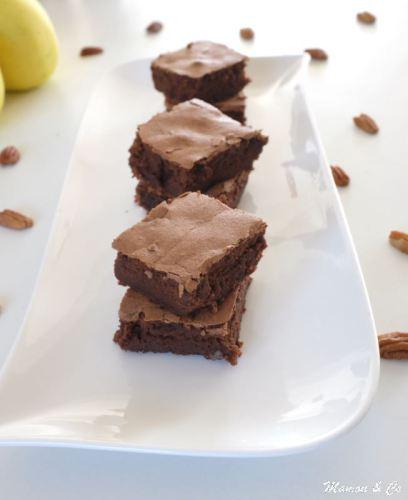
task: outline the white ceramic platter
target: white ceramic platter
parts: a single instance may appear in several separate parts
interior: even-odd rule
[[[127,164],[128,151],[137,125],[163,109],[163,97],[153,89],[148,61],[136,61],[117,68],[102,79],[89,105],[81,127],[36,291],[23,327],[0,381],[0,444],[53,445],[197,455],[276,455],[297,452],[331,439],[356,424],[368,408],[376,388],[379,368],[377,344],[373,319],[359,265],[336,190],[304,96],[300,78],[306,59],[299,56],[253,59],[248,67],[252,82],[248,87],[248,123],[265,131],[271,138],[256,166],[239,207],[262,216],[268,223],[268,248],[253,278],[242,326],[243,354],[236,368],[223,361],[209,361],[197,356],[124,353],[111,340],[117,326],[118,305],[124,292],[113,276],[114,253],[110,243],[117,234],[143,217],[145,212],[133,203],[135,184]]]

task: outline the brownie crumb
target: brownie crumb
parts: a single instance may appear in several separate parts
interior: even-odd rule
[[[253,39],[255,35],[254,31],[250,28],[246,27],[248,28],[242,28],[240,31],[240,35],[242,39],[247,40],[251,40]]]
[[[100,47],[85,47],[81,49],[80,56],[83,57],[91,56],[96,55],[103,53],[103,49]]]
[[[0,153],[0,165],[6,166],[15,164],[19,161],[21,156],[19,151],[16,147],[12,146],[6,146]]]
[[[151,34],[153,34],[157,33],[161,31],[163,27],[163,25],[162,23],[158,21],[154,21],[147,26],[146,31]]]

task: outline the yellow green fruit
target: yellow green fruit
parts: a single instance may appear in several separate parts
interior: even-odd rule
[[[2,69],[6,90],[26,90],[40,85],[50,77],[56,66],[58,58],[58,44],[54,28],[44,8],[35,0],[0,0],[0,65]]]
[[[4,83],[2,73],[0,68],[0,112],[2,108],[4,103],[5,91]]]

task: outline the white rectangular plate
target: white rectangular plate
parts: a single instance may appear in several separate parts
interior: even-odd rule
[[[249,64],[248,123],[265,131],[271,138],[256,166],[239,207],[262,216],[268,224],[268,247],[251,284],[242,326],[243,354],[236,368],[223,361],[209,361],[197,356],[125,353],[111,341],[118,324],[118,307],[124,291],[114,280],[112,238],[144,216],[145,212],[133,202],[135,182],[127,165],[128,150],[137,125],[163,109],[163,97],[153,89],[148,61],[136,61],[117,68],[104,78],[95,91],[81,126],[47,252],[30,310],[0,381],[0,444],[26,444],[71,446],[198,455],[276,455],[300,451],[328,440],[353,426],[365,413],[376,389],[379,363],[375,329],[363,280],[335,187],[306,103],[300,77],[306,60],[300,56],[252,59]]]

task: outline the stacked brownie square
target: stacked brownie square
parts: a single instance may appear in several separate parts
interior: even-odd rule
[[[171,199],[187,191],[200,191],[218,199],[232,207],[236,207],[246,185],[254,160],[258,157],[268,139],[259,131],[243,125],[232,119],[210,104],[198,99],[193,99],[174,106],[171,111],[159,113],[145,123],[139,126],[135,140],[130,149],[130,165],[133,173],[139,180],[136,190],[136,201],[145,208],[150,209],[162,201]]]
[[[112,244],[117,253],[115,264],[115,275],[121,284],[129,287],[120,306],[120,326],[114,339],[123,349],[144,352],[171,352],[179,354],[200,354],[210,359],[224,359],[236,365],[242,344],[239,338],[241,320],[244,310],[246,292],[250,282],[249,276],[254,271],[266,245],[264,237],[266,224],[256,216],[237,209],[233,209],[216,199],[197,192],[188,192],[169,202],[163,202],[151,210],[146,218],[117,237]]]
[[[249,81],[245,74],[246,57],[222,45],[209,42],[195,42],[181,50],[159,56],[151,65],[153,80],[156,88],[164,93],[167,112],[159,113],[138,128],[135,140],[130,149],[130,165],[134,176],[139,179],[136,191],[136,202],[149,210],[162,201],[171,199],[187,191],[199,191],[216,198],[233,208],[237,206],[248,180],[249,173],[268,138],[259,131],[244,125],[245,97],[241,90]]]
[[[196,98],[209,102],[234,119],[245,123],[245,96],[242,90],[249,81],[245,73],[247,57],[231,49],[224,45],[206,41],[188,43],[186,47],[178,51],[162,54],[152,62],[151,69],[155,88],[164,94],[166,108],[170,109],[175,105],[181,102]]]

